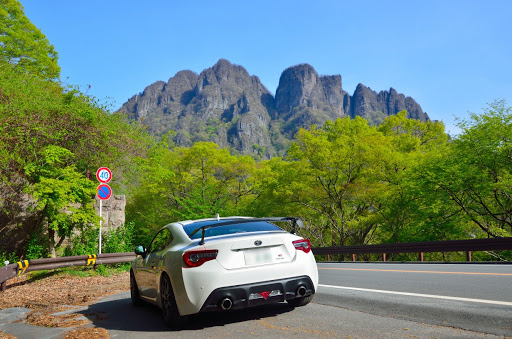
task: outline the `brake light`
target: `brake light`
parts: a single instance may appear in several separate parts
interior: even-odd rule
[[[190,267],[197,267],[208,261],[213,260],[217,257],[218,251],[219,250],[197,250],[195,251],[189,251],[185,252],[183,256],[183,260],[186,265]]]
[[[294,241],[293,240],[293,244],[296,249],[297,250],[301,250],[306,253],[309,253],[311,250],[311,244],[309,240],[307,239],[302,239]]]

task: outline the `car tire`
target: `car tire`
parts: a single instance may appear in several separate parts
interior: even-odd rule
[[[288,304],[292,306],[293,307],[297,307],[304,306],[308,304],[312,301],[313,297],[313,293],[312,295],[287,300]]]
[[[168,327],[174,328],[178,328],[184,325],[186,321],[186,317],[181,316],[179,313],[171,283],[169,277],[165,274],[162,275],[160,288],[162,313],[165,322]]]
[[[132,270],[130,270],[130,292],[132,304],[135,306],[139,306],[142,304],[142,300],[141,300],[137,284]]]

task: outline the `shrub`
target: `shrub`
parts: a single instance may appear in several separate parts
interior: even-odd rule
[[[48,247],[45,242],[36,235],[33,234],[30,238],[28,242],[26,254],[25,255],[26,259],[32,259],[47,258],[49,253],[48,252]]]
[[[71,239],[70,244],[65,248],[64,253],[65,256],[69,256],[86,255],[91,254],[98,253],[98,246],[99,242],[98,235],[99,237],[98,230],[95,226],[89,226],[83,228],[79,234],[75,234]]]
[[[134,251],[134,223],[132,222],[121,226],[116,229],[103,233],[102,252],[106,253],[110,253],[129,252]]]

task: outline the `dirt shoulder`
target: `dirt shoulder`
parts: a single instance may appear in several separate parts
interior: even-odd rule
[[[7,290],[4,292],[0,292],[0,309],[15,307],[24,307],[32,309],[70,305],[76,306],[87,305],[100,298],[106,296],[129,289],[129,272],[123,272],[106,277],[98,275],[85,277],[81,277],[58,273],[49,273],[43,278],[38,277],[36,281],[29,275],[18,277],[7,281]]]
[[[85,306],[103,297],[129,289],[129,272],[114,273],[109,276],[96,275],[83,277],[57,272],[50,272],[42,276],[29,274],[12,279],[7,282],[7,290],[0,293],[0,310],[15,307],[24,307],[32,310],[24,321],[28,324],[43,327],[71,328],[63,337],[67,339],[101,339],[110,337],[106,329],[91,326],[91,321],[85,318],[78,313],[62,314],[57,313],[72,309],[77,306]],[[0,331],[0,339],[16,339],[15,336]]]

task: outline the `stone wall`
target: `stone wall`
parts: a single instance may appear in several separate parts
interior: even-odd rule
[[[107,200],[102,200],[102,213],[101,217],[103,218],[102,227],[103,231],[109,231],[113,230],[117,228],[125,223],[125,213],[126,199],[125,195],[113,195]],[[97,215],[99,215],[99,208],[100,200],[96,195],[95,199],[95,203],[94,207]]]

